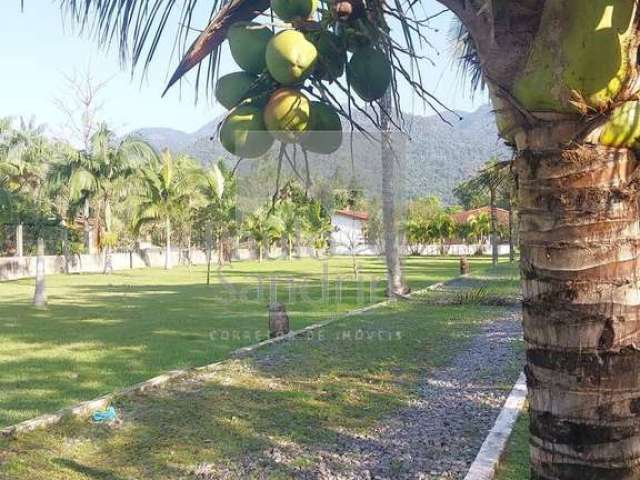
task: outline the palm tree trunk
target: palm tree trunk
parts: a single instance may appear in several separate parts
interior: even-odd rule
[[[382,194],[385,256],[387,269],[387,292],[389,296],[406,293],[406,289],[403,283],[399,249],[395,199],[396,191],[396,166],[395,155],[392,149],[390,127],[390,120],[387,112],[391,112],[391,91],[387,90],[382,100],[381,115],[381,138],[382,142],[381,149],[382,173]]]
[[[188,229],[187,243],[188,243],[187,247],[188,263],[189,269],[191,268],[192,264],[192,227],[190,223]]]
[[[638,338],[640,319],[638,306],[639,226],[640,210],[633,178],[640,166],[632,151],[589,145],[561,151],[551,148],[533,153],[523,151],[517,161],[521,223],[520,237],[525,337],[527,341],[527,372],[530,402],[532,479],[634,480],[640,478],[640,353]]]
[[[511,194],[509,196],[509,209],[508,224],[509,246],[509,261],[514,263],[515,257],[514,245],[513,236],[513,204]]]
[[[37,256],[36,271],[35,290],[34,294],[33,305],[38,308],[42,308],[46,307],[47,301],[45,282],[45,257],[44,259],[45,251],[44,241],[40,236],[37,241]]]
[[[164,266],[165,270],[171,269],[171,223],[169,218],[167,217],[165,221],[165,264]]]
[[[213,238],[212,225],[209,223],[207,227],[207,273],[206,284],[210,286],[211,270],[213,242]]]
[[[492,265],[495,266],[498,264],[498,247],[497,224],[497,219],[496,196],[496,190],[493,186],[490,190],[490,205],[491,237]]]
[[[262,242],[258,242],[259,264],[260,263],[262,263],[263,259],[263,247]]]
[[[290,236],[287,237],[288,251],[288,259],[290,263],[292,260],[292,250],[293,246],[292,237]]]
[[[89,199],[85,197],[83,207],[83,216],[84,226],[83,224],[85,249],[87,254],[93,254],[93,245],[91,231],[90,220],[89,222],[90,210]]]
[[[218,255],[218,263],[221,268],[224,264],[225,262],[224,253],[224,248],[222,239],[222,235],[218,235],[217,237]]]
[[[16,256],[21,258],[24,254],[24,250],[23,229],[23,224],[21,220],[16,227]]]
[[[64,271],[67,275],[69,272],[69,261],[70,253],[69,248],[68,231],[66,227],[62,227],[62,251],[64,259]]]

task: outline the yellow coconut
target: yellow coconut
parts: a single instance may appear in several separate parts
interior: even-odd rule
[[[273,32],[267,26],[252,22],[235,22],[229,29],[227,35],[232,56],[235,61],[243,70],[257,75],[263,72],[266,66],[265,59],[265,53],[267,45],[273,36]]]
[[[630,148],[635,148],[640,140],[640,101],[630,101],[615,109],[613,111],[608,121],[603,128],[600,139],[600,143],[604,145],[619,148],[623,147]]]
[[[317,56],[317,51],[314,45],[306,39],[302,33],[294,30],[285,30],[275,35],[269,42],[266,49],[266,65],[269,72],[275,81],[286,86],[297,84],[305,80],[313,71]]]
[[[303,20],[307,19],[315,13],[317,6],[317,0],[271,0],[271,7],[273,11],[278,17],[287,22],[290,22],[296,20]]]
[[[230,111],[225,119],[220,130],[220,140],[224,148],[229,152],[237,156],[245,158],[255,158],[260,156],[267,152],[273,143],[273,138],[265,129],[262,110],[256,106],[242,104]]]
[[[271,134],[277,139],[286,143],[294,143],[298,141],[301,133],[305,131],[309,125],[310,107],[310,103],[307,97],[303,93],[298,90],[290,88],[281,88],[273,93],[264,110],[264,123]]]
[[[315,153],[328,154],[335,152],[340,146],[342,142],[342,125],[337,111],[331,106],[323,102],[314,101],[310,103],[310,118],[308,127],[301,140],[301,145],[306,149]]]

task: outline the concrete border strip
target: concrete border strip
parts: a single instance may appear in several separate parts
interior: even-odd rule
[[[493,427],[486,438],[481,447],[464,480],[491,480],[495,477],[496,470],[506,447],[508,441],[517,419],[524,407],[527,395],[526,378],[524,373],[521,373],[504,405]]]
[[[393,298],[384,301],[349,311],[345,313],[291,332],[286,335],[262,341],[255,344],[237,349],[229,353],[225,359],[203,366],[177,370],[172,370],[150,379],[116,391],[93,400],[81,402],[73,406],[64,408],[54,413],[46,414],[0,429],[0,436],[9,437],[54,425],[60,422],[66,417],[87,417],[97,410],[106,409],[114,398],[143,392],[149,389],[163,385],[169,382],[212,370],[230,359],[249,353],[266,346],[295,338],[328,325],[342,319],[357,315],[386,306],[398,300]],[[413,292],[408,296],[421,294],[434,290],[468,275],[464,274],[445,281],[438,282],[425,288]]]

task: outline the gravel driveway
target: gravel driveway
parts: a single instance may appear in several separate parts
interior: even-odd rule
[[[521,337],[521,319],[519,310],[515,309],[502,318],[485,325],[466,350],[457,356],[448,367],[432,372],[421,385],[419,398],[396,416],[386,420],[365,436],[354,437],[346,432],[332,452],[318,450],[319,469],[313,474],[306,474],[302,477],[326,480],[359,479],[462,479],[494,422],[518,375],[514,367],[521,359],[521,353],[515,346]]]

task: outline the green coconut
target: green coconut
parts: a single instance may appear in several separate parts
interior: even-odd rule
[[[391,65],[383,52],[369,47],[365,47],[356,51],[353,55],[347,66],[347,74],[349,82],[354,91],[364,100],[370,102],[378,99],[382,97],[390,85],[392,74]]]
[[[275,138],[286,143],[294,143],[299,140],[301,132],[304,132],[308,128],[310,116],[310,102],[306,96],[298,90],[290,88],[281,88],[273,93],[264,110],[264,122],[266,127]]]
[[[331,106],[323,102],[314,101],[310,103],[310,113],[309,124],[305,133],[300,142],[304,148],[315,153],[328,154],[335,152],[342,143],[342,126],[340,118],[336,110]]]
[[[273,137],[266,131],[263,117],[263,113],[262,109],[252,105],[241,104],[230,112],[225,119],[220,130],[220,140],[224,148],[229,152],[237,156],[245,158],[256,158],[266,153],[273,144]]]
[[[236,63],[244,70],[257,75],[264,71],[266,66],[265,59],[265,53],[267,45],[273,36],[273,32],[266,26],[252,22],[237,22],[232,24],[227,33],[231,54]]]
[[[294,30],[285,30],[275,35],[269,42],[266,49],[266,64],[269,72],[275,81],[285,86],[297,84],[305,80],[313,71],[317,56],[317,51],[315,46],[305,38],[303,34]]]
[[[600,138],[600,143],[607,146],[619,148],[636,148],[640,139],[640,101],[630,101],[613,110],[609,119],[602,131]]]
[[[256,82],[258,76],[242,71],[238,71],[225,75],[219,78],[215,87],[215,96],[218,102],[228,110],[234,107],[247,98],[250,91]]]
[[[344,72],[344,67],[347,61],[346,50],[344,49],[342,39],[332,32],[324,31],[314,36],[313,41],[318,53],[318,57],[314,71],[314,77],[326,81],[334,81],[342,76]]]
[[[271,9],[278,17],[287,22],[290,22],[296,20],[303,20],[307,19],[314,14],[317,8],[317,0],[271,0]]]

